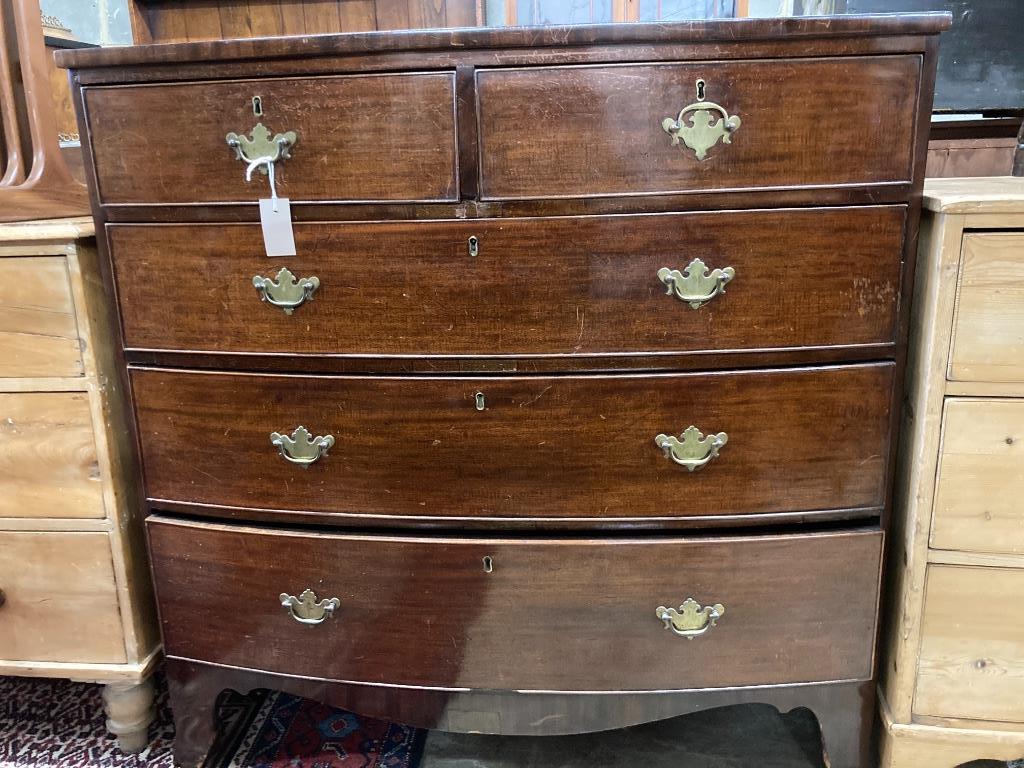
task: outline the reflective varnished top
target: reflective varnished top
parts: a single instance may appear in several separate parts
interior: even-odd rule
[[[55,54],[58,65],[69,68],[117,67],[172,63],[255,60],[354,54],[504,48],[566,47],[612,44],[735,42],[797,38],[843,38],[869,36],[934,35],[951,27],[952,15],[946,12],[856,15],[829,17],[750,18],[664,23],[640,23],[529,27],[416,30],[275,37],[127,47],[61,50]]]

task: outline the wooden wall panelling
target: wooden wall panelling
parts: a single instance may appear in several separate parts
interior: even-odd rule
[[[229,2],[216,0],[135,0],[131,5],[132,28],[136,43],[201,41],[219,39],[421,28],[468,27],[481,25],[483,17],[482,0],[254,0]]]
[[[340,30],[344,32],[374,31],[377,27],[376,8],[373,0],[339,0]]]

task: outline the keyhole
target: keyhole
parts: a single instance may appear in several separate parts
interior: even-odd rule
[[[475,392],[475,406],[478,411],[482,411],[486,409],[485,397],[484,393],[480,392]]]
[[[468,243],[469,255],[472,257],[477,257],[479,253],[479,241],[477,236],[470,236],[468,239]]]
[[[483,559],[483,568],[486,573],[493,573],[493,559],[489,556],[484,556]]]
[[[263,116],[262,98],[259,96],[252,97],[252,102],[253,112],[256,117],[260,117]]]
[[[705,81],[702,79],[698,79],[696,82],[696,87],[697,97],[698,101],[705,101]]]

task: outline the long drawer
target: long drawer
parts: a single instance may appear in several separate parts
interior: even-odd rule
[[[259,139],[261,125],[270,139],[295,133],[289,157],[275,164],[278,194],[296,201],[457,201],[454,72],[290,78],[136,86],[85,88],[84,96],[100,201],[109,204],[168,204],[249,202],[269,196],[268,180],[257,173],[249,184],[245,181],[246,164],[237,159],[225,140],[230,132],[247,139]],[[271,151],[256,145],[246,154],[265,155]]]
[[[882,538],[880,531],[849,531],[815,535],[718,538],[527,539],[370,537],[193,523],[158,517],[149,519],[149,535],[166,649],[168,655],[287,674],[359,682],[453,688],[586,691],[657,690],[856,679],[870,677]]]
[[[921,59],[917,55],[754,61],[507,68],[477,72],[482,196],[491,199],[567,197],[749,189],[755,188],[910,182],[913,154],[913,132]],[[665,128],[666,121],[685,126],[677,143]]]
[[[296,224],[298,257],[267,259],[258,225],[114,225],[109,231],[126,346],[141,349],[290,354],[443,355],[580,354],[712,351],[893,344],[905,213],[904,206],[712,213],[377,223]],[[729,270],[728,277],[711,278],[715,269]],[[315,280],[315,286],[303,291],[299,282]]]
[[[693,374],[481,378],[296,376],[133,369],[132,376],[148,496],[154,500],[261,509],[402,518],[610,519],[675,518],[878,507],[884,503],[893,367],[891,363],[809,369]]]

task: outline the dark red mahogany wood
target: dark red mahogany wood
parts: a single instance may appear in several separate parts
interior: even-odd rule
[[[528,377],[305,377],[136,369],[132,373],[146,483],[151,501],[385,517],[440,519],[447,517],[631,519],[804,512],[809,520],[816,510],[875,508],[884,505],[892,363],[863,366],[708,374]],[[690,472],[666,458],[654,439],[659,434],[678,436],[692,424],[707,434],[725,431],[729,441],[703,470]],[[270,433],[290,434],[299,426],[336,440],[328,454],[306,469],[287,462],[271,443]]]
[[[948,13],[643,25],[310,36],[61,53],[72,79],[111,307],[134,385],[132,418],[144,463],[152,542],[177,726],[176,760],[189,768],[200,765],[213,737],[212,705],[221,687],[274,686],[375,715],[432,727],[498,733],[568,733],[635,724],[702,708],[754,700],[815,709],[834,768],[872,765],[873,658],[881,542],[887,529],[938,34],[951,24]],[[253,95],[265,99],[267,127],[301,133],[293,158],[280,163],[281,190],[293,197],[299,256],[280,260],[261,257],[253,224],[265,179],[246,185],[223,135],[251,128]],[[709,98],[743,119],[731,143],[712,146],[704,162],[669,141],[661,122],[695,99],[695,79],[705,79]],[[664,294],[654,275],[661,266],[682,269],[694,257],[737,270],[727,292],[695,311]],[[652,441],[657,432],[678,433],[690,424],[731,435],[719,457],[693,475],[667,462]],[[258,301],[250,280],[283,267],[322,277],[321,293],[289,317]],[[720,623],[691,643],[661,630],[649,601],[727,603]],[[301,424],[339,438],[329,456],[303,472],[275,454],[268,435]],[[276,595],[309,587],[342,600],[338,621],[318,627],[293,626]],[[480,238],[476,258],[465,249],[470,235]]]
[[[901,207],[854,208],[684,214],[328,224],[312,223],[294,226],[299,256],[269,262],[256,225],[111,226],[109,232],[127,346],[133,349],[256,353],[377,356],[514,355],[600,355],[877,345],[876,356],[895,343],[896,310],[905,209]],[[683,269],[697,256],[711,268],[730,266],[737,272],[725,293],[696,310],[669,294],[657,276],[660,268]],[[320,286],[311,300],[289,315],[260,300],[251,282],[256,275],[272,277],[285,266],[297,277],[317,276]],[[470,253],[469,238],[476,238],[477,254]]]
[[[820,534],[684,538],[517,539],[338,535],[153,518],[149,528],[155,578],[161,586],[161,622],[169,653],[194,660],[339,681],[451,689],[587,692],[671,690],[858,679],[870,676],[882,538],[878,529]],[[655,615],[659,606],[677,607],[688,597],[726,607],[721,619],[703,635],[689,639],[672,634]],[[309,586],[321,599],[338,598],[341,606],[319,626],[298,624],[278,600],[281,591],[296,595]],[[302,648],[302,653],[281,653],[285,648]]]

